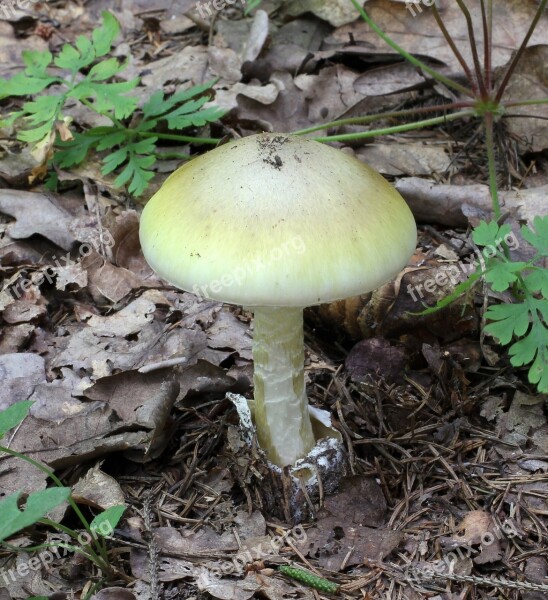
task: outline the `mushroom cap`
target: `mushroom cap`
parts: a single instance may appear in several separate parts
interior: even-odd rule
[[[332,301],[371,291],[392,278],[405,266],[416,245],[416,225],[410,209],[397,191],[378,173],[348,154],[313,140],[282,134],[265,133],[230,142],[192,160],[173,173],[146,205],[141,217],[140,236],[143,252],[149,264],[162,277],[177,287],[216,300],[249,306],[305,306]]]

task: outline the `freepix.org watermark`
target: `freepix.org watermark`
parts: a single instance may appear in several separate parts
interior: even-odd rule
[[[26,562],[19,561],[17,566],[9,569],[0,569],[0,586],[5,585],[7,586],[21,578],[27,577],[31,572],[40,570],[48,565],[52,564],[55,559],[60,559],[65,558],[73,551],[73,547],[68,547],[62,543],[59,543],[41,551]],[[78,544],[84,548],[89,545],[100,536],[105,537],[112,535],[113,531],[110,523],[104,520],[93,534],[93,535],[85,531],[79,534],[77,540]]]
[[[306,249],[305,243],[301,236],[295,236],[294,238],[272,249],[269,254],[263,257],[256,257],[250,260],[244,261],[236,268],[231,272],[227,272],[218,279],[211,280],[210,282],[201,286],[195,284],[191,291],[201,299],[208,298],[210,292],[214,294],[219,294],[224,289],[229,288],[235,285],[239,286],[243,283],[248,275],[267,270],[272,264],[290,256],[294,254],[303,254]]]
[[[422,4],[427,7],[431,7],[438,0],[406,0],[405,4],[407,9],[411,14],[414,18],[418,14],[423,12]]]
[[[449,265],[444,269],[437,272],[435,276],[431,277],[416,285],[409,284],[406,289],[407,293],[410,294],[414,302],[424,298],[423,290],[427,293],[433,293],[436,287],[442,287],[446,285],[450,282],[453,286],[462,281],[475,270],[479,260],[479,265],[485,259],[494,257],[499,252],[503,252],[505,246],[510,250],[516,250],[519,246],[519,241],[512,231],[503,237],[497,240],[494,246],[491,245],[485,246],[481,252],[477,249],[473,250],[476,256],[470,256],[464,261]]]
[[[274,555],[278,555],[280,551],[284,546],[293,545],[301,546],[307,542],[307,535],[304,529],[301,525],[296,525],[291,529],[286,531],[280,535],[268,535],[266,539],[254,546],[241,551],[230,560],[224,561],[217,566],[206,569],[202,574],[198,580],[198,585],[212,579],[219,579],[230,576],[240,575],[246,571],[246,565],[251,564],[255,561]]]
[[[32,274],[30,277],[20,279],[17,284],[8,289],[11,296],[16,299],[20,299],[33,285],[40,286],[46,281],[51,285],[55,283],[54,279],[55,275],[52,269],[59,269],[68,267],[76,264],[93,253],[100,251],[100,244],[97,242],[89,243],[85,242],[78,247],[78,258],[72,258],[71,253],[67,252],[65,256],[52,256],[52,264],[48,268]],[[105,230],[102,241],[103,248],[111,248],[115,245],[115,241],[109,231]],[[6,290],[0,290],[1,294]]]
[[[490,546],[501,539],[509,539],[517,536],[518,532],[514,523],[511,519],[507,519],[503,524],[497,525],[490,531],[483,532],[479,541],[478,548],[473,547],[472,543],[468,542],[458,547],[444,556],[443,558],[430,563],[420,565],[410,565],[405,569],[406,579],[413,584],[419,584],[423,581],[435,578],[443,579],[443,574],[452,574],[459,560],[462,561],[470,558],[474,555],[480,554],[483,549]]]

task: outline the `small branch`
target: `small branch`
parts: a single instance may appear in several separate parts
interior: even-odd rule
[[[434,3],[431,8],[437,24],[444,37],[458,61],[461,65],[471,86],[474,94],[478,94],[478,89],[477,84],[472,72],[461,53],[457,47],[453,39],[442,20],[437,7]]]
[[[488,10],[485,9],[485,0],[480,1],[481,8],[484,44],[484,66],[485,86],[488,94],[490,94],[492,90],[492,0],[488,0]]]
[[[467,108],[472,108],[472,103],[468,102],[449,103],[448,104],[424,107],[412,109],[375,114],[362,117],[352,117],[338,120],[307,128],[292,132],[293,135],[302,135],[326,129],[348,125],[363,125],[383,119],[392,118],[404,118],[410,116],[427,113]]]
[[[543,98],[541,99],[535,99],[519,101],[511,101],[504,104],[504,107],[513,107],[522,106],[537,105],[548,104],[548,98]],[[536,117],[539,118],[541,117]]]
[[[363,132],[313,138],[317,141],[324,142],[345,141],[365,139],[385,135],[404,132],[440,124],[466,117],[475,115],[475,111],[471,110],[466,110],[444,116],[387,128]]]
[[[466,20],[471,50],[475,69],[477,82],[483,100],[487,100],[487,93],[484,81],[478,54],[474,31],[474,28],[470,12],[462,0],[456,0],[457,3],[464,15]]]
[[[152,132],[139,132],[140,137],[155,137],[161,139],[189,142],[199,144],[207,144],[216,145],[222,140],[214,138],[200,138],[188,136],[173,134],[167,134]],[[126,128],[126,131],[133,132],[134,134],[134,131]]]

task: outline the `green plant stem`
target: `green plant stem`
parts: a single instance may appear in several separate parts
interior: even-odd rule
[[[541,0],[534,17],[524,38],[506,71],[503,79],[499,87],[495,98],[495,102],[499,103],[513,74],[524,52],[528,42],[532,35],[546,7],[548,0]]]
[[[383,119],[394,118],[403,118],[410,116],[432,112],[438,112],[448,110],[453,110],[463,108],[471,108],[473,105],[469,102],[460,102],[441,105],[422,107],[415,109],[410,109],[376,114],[359,117],[353,117],[342,119],[303,129],[292,132],[295,135],[302,135],[326,129],[348,125],[363,125]]]
[[[481,97],[484,101],[488,98],[482,71],[477,50],[477,46],[475,38],[473,22],[472,21],[471,15],[467,7],[462,0],[455,0],[464,15],[466,20],[470,45],[475,71],[476,75],[476,79],[479,89]]]
[[[479,92],[476,81],[469,67],[461,53],[457,47],[454,40],[445,26],[435,3],[431,7],[431,9],[437,24],[444,37],[461,66],[472,88],[474,95],[475,95]]]
[[[14,552],[22,552],[29,553],[52,548],[63,548],[82,555],[99,568],[107,571],[110,569],[104,569],[101,559],[95,555],[94,556],[85,552],[82,548],[62,542],[56,543],[46,543],[28,547],[23,547],[15,546],[6,542],[2,542],[3,547]]]
[[[172,159],[186,159],[184,160],[191,158],[189,154],[173,152],[155,152],[154,155],[155,155],[157,159],[165,160]]]
[[[106,547],[102,540],[98,539],[94,534],[88,521],[72,497],[70,495],[67,501],[87,532],[96,542],[96,546],[103,562],[108,566],[109,562]],[[0,451],[25,461],[37,468],[50,478],[57,487],[64,487],[62,482],[53,471],[36,460],[4,446],[0,446]],[[50,521],[51,524],[59,529],[64,530],[64,525]],[[66,528],[65,533],[71,535],[77,533],[70,529]]]
[[[205,144],[213,144],[215,145],[219,143],[220,139],[210,138],[198,138],[190,136],[182,136],[174,134],[164,134],[152,132],[140,132],[142,131],[127,128],[117,119],[111,114],[105,114],[97,110],[93,104],[88,99],[81,99],[80,101],[91,110],[100,115],[108,117],[118,128],[130,133],[134,135],[138,135],[142,137],[156,137],[160,139],[165,139],[178,141],[191,142]]]
[[[0,445],[0,452],[3,452],[7,454],[21,459],[36,467],[44,473],[59,487],[65,487],[61,481],[55,474],[53,471],[39,462],[25,455],[4,446]],[[87,520],[80,510],[78,506],[73,499],[69,496],[68,501],[78,517],[90,535],[92,533],[91,529]]]
[[[475,110],[464,110],[459,112],[434,118],[402,125],[369,131],[312,138],[318,141],[323,142],[344,141],[357,140],[370,138],[385,135],[404,132],[440,124],[469,116],[475,116]]]
[[[433,69],[409,53],[390,38],[369,16],[357,0],[351,0],[361,16],[364,20],[375,32],[386,43],[399,54],[412,64],[422,69],[438,81],[459,92],[470,97],[474,97],[474,93],[469,89],[446,77],[434,69]]]
[[[487,157],[489,176],[489,184],[492,202],[494,218],[497,220],[501,217],[501,211],[498,193],[496,170],[495,149],[493,132],[494,122],[493,113],[487,111],[484,115],[484,122],[486,138]]]
[[[111,120],[116,126],[120,128],[124,128],[124,127],[120,120],[116,119],[112,114],[106,114],[101,112],[97,110],[93,104],[88,99],[82,98],[80,102],[97,114],[102,115],[100,116],[105,116]]]
[[[84,546],[88,552],[81,552],[85,555],[100,568],[110,572],[110,568],[108,560],[108,556],[106,552],[106,548],[103,548],[99,538],[88,532],[88,535],[95,541],[97,549],[99,549],[100,556],[98,555],[89,543]],[[79,541],[79,536],[78,532],[55,521],[44,518],[39,520],[39,522],[70,535],[69,536],[77,542]]]
[[[522,106],[537,105],[548,104],[548,98],[543,98],[541,99],[537,99],[518,101],[511,101],[504,103],[504,107],[515,107]],[[535,118],[540,118],[539,116]]]
[[[207,144],[216,145],[222,140],[215,138],[200,138],[196,137],[179,135],[175,134],[169,134],[150,132],[138,132],[139,137],[155,137],[159,139],[163,139],[170,140],[187,142],[201,144]],[[128,132],[135,134],[135,130],[123,128]]]

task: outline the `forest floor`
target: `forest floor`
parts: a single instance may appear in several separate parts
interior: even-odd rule
[[[458,280],[438,277],[453,266],[460,275],[478,253],[470,230],[492,214],[481,126],[474,119],[335,145],[374,167],[395,184],[412,209],[420,231],[416,252],[398,278],[370,294],[305,311],[306,373],[309,402],[329,411],[344,440],[347,459],[337,488],[299,494],[297,517],[287,475],[272,472],[258,447],[243,442],[237,413],[226,393],[252,396],[251,314],[240,307],[225,305],[174,288],[154,275],[141,252],[138,233],[141,208],[186,155],[195,156],[224,141],[264,131],[292,132],[338,119],[454,102],[453,93],[403,61],[360,19],[350,1],[268,0],[245,15],[241,1],[103,0],[12,3],[0,0],[0,77],[10,78],[23,68],[22,50],[58,53],[65,44],[100,27],[102,11],[110,11],[120,23],[121,32],[108,55],[127,62],[117,81],[141,80],[130,93],[140,107],[155,92],[175,93],[214,80],[205,107],[220,106],[225,116],[188,129],[189,141],[161,139],[154,151],[156,160],[137,197],[101,167],[105,152],[91,152],[79,165],[49,167],[54,149],[51,142],[38,149],[17,139],[17,122],[0,130],[0,411],[19,401],[34,401],[28,417],[1,442],[54,469],[89,519],[108,507],[125,504],[126,512],[108,540],[109,574],[76,553],[43,549],[41,563],[31,563],[33,555],[0,546],[0,600],[37,596],[105,599],[188,598],[304,600],[334,596],[279,573],[279,565],[299,566],[337,584],[338,597],[396,600],[548,599],[548,430],[546,397],[527,381],[527,369],[512,367],[506,349],[483,332],[485,307],[511,297],[481,283],[452,304],[430,315],[412,315],[452,292]],[[496,123],[497,160],[504,219],[516,234],[506,239],[514,260],[527,260],[530,250],[519,235],[520,226],[548,213],[548,110],[545,105]],[[372,18],[400,44],[450,76],[458,76],[461,68],[437,28],[426,2],[415,16],[401,0],[372,0],[366,4]],[[538,3],[506,0],[495,3],[493,68],[498,75],[521,42]],[[547,97],[548,15],[540,20],[508,91],[520,99]],[[0,497],[45,489],[52,482],[32,464],[0,454]],[[109,122],[76,100],[67,103],[56,132],[64,139]],[[70,542],[68,534],[41,523],[9,539],[17,547]],[[466,23],[455,2],[440,2],[445,25],[458,41],[466,40]],[[405,122],[397,117],[366,126],[350,124],[314,134],[348,133]],[[48,518],[82,530],[72,511],[62,504]],[[0,100],[2,116],[22,105],[20,97]]]

